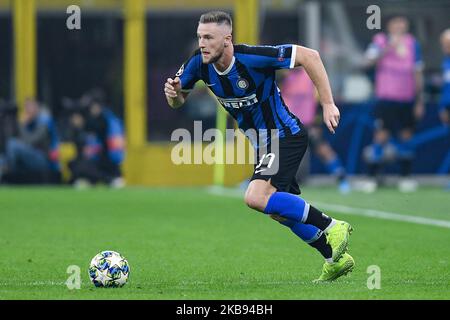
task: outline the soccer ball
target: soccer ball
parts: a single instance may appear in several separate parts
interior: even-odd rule
[[[89,276],[91,280],[96,287],[121,287],[126,284],[128,279],[130,270],[128,262],[122,255],[114,251],[103,251],[98,254],[91,260],[89,268]]]

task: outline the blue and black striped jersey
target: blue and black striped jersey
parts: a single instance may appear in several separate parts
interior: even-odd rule
[[[224,72],[220,72],[213,64],[203,64],[200,50],[196,51],[181,67],[177,74],[181,81],[182,91],[191,91],[198,80],[203,80],[210,90],[215,94],[222,105],[237,122],[240,129],[244,131],[251,129],[259,130],[264,129],[278,129],[278,134],[280,138],[294,135],[300,132],[301,128],[300,120],[289,111],[283,100],[275,79],[275,70],[293,68],[295,63],[296,45],[262,46],[235,45],[233,58],[231,64]]]

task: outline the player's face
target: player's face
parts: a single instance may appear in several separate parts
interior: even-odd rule
[[[215,24],[217,23],[200,23],[197,30],[198,43],[201,50],[203,63],[208,64],[217,62],[222,56],[225,48],[225,44],[227,40],[226,26]]]

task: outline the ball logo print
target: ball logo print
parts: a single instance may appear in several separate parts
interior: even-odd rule
[[[103,251],[96,255],[91,261],[89,268],[89,276],[93,284],[97,287],[122,287],[127,283],[130,271],[130,268],[128,262],[120,253],[113,251]]]

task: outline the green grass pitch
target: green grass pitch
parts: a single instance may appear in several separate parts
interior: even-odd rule
[[[171,189],[130,188],[115,190],[101,188],[79,191],[68,188],[16,188],[2,187],[0,194],[0,299],[446,299],[450,299],[450,228],[433,226],[326,211],[331,216],[349,221],[355,228],[350,244],[350,252],[355,258],[356,268],[351,275],[330,284],[313,285],[312,280],[319,276],[323,260],[317,252],[302,242],[286,228],[262,214],[248,209],[238,197],[211,194],[205,188]],[[439,189],[423,188],[417,193],[402,194],[394,189],[385,189],[373,194],[353,193],[346,196],[339,195],[334,188],[314,188],[304,187],[303,197],[313,204],[317,202],[393,212],[405,215],[416,215],[428,218],[450,221],[450,193]],[[96,253],[108,249],[120,252],[128,259],[131,269],[129,283],[123,288],[107,289],[95,288],[89,281],[87,270],[90,260]],[[66,272],[69,265],[80,265],[82,282],[80,290],[69,290],[64,283],[69,276]],[[372,265],[380,266],[381,273],[381,289],[369,290],[367,268]]]

